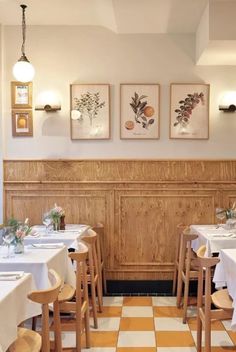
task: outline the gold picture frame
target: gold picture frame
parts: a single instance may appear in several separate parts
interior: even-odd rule
[[[70,118],[71,138],[73,140],[102,140],[111,138],[110,104],[110,84],[89,84],[70,84],[70,100],[71,114]]]
[[[26,136],[32,137],[33,135],[33,121],[32,110],[13,110],[12,113],[12,135],[13,137]]]
[[[209,116],[210,94],[210,85],[203,83],[172,83],[170,86],[170,113],[169,134],[169,138],[172,139],[209,140]]]
[[[120,86],[120,139],[141,139],[143,140],[160,139],[160,84],[156,83],[122,83]]]
[[[32,82],[29,82],[25,83],[16,81],[12,81],[11,84],[11,101],[12,109],[28,109],[32,108]]]

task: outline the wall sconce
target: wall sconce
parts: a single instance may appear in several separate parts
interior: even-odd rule
[[[219,110],[226,112],[235,112],[236,110],[236,92],[234,91],[230,91],[225,93],[222,99],[222,103],[219,106]]]
[[[57,95],[54,91],[43,91],[45,92],[41,92],[37,98],[37,103],[35,107],[35,110],[43,110],[47,112],[51,112],[61,110],[61,105],[59,99]]]
[[[229,105],[219,105],[219,110],[226,112],[235,112],[236,110],[236,106],[233,104]]]

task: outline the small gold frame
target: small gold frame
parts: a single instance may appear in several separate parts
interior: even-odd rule
[[[13,137],[24,136],[33,136],[33,123],[32,110],[13,110],[12,113],[12,135]]]
[[[11,93],[12,109],[28,109],[32,108],[32,82],[27,82],[27,83],[15,81],[11,82]]]

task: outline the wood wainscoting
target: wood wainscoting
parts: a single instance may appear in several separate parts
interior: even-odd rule
[[[236,198],[236,160],[228,160],[194,161],[188,160],[4,160],[4,216],[6,220],[12,216],[18,219],[30,218],[31,224],[37,224],[42,222],[42,214],[56,203],[66,209],[66,223],[83,223],[94,224],[101,221],[105,226],[105,242],[107,278],[111,280],[147,280],[168,279],[172,278],[175,243],[176,225],[181,222],[186,223],[199,223],[206,224],[215,222],[215,207],[220,206],[229,206]]]

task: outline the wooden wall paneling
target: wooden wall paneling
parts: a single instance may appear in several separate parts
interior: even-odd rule
[[[176,225],[181,222],[190,223],[215,223],[215,206],[227,206],[236,200],[236,161],[232,160],[197,161],[177,160],[38,160],[10,161],[4,160],[4,204],[5,220],[12,215],[20,219],[30,218],[32,223],[41,223],[43,212],[51,208],[55,202],[66,209],[66,223],[76,222],[94,224],[101,221],[105,226],[105,240],[106,266],[108,279],[142,279],[151,280],[172,278]]]

